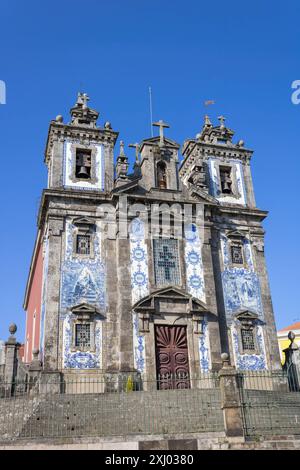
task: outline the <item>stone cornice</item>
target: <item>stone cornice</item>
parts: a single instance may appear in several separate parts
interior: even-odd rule
[[[104,143],[108,145],[114,146],[117,139],[119,133],[115,131],[109,129],[95,128],[91,128],[85,127],[66,124],[62,124],[52,120],[49,127],[45,151],[45,163],[48,163],[52,146],[55,140],[63,141],[67,138],[74,139],[79,139],[82,141],[86,140],[89,141],[95,141],[100,143]]]
[[[227,159],[237,159],[245,161],[246,164],[249,164],[252,156],[253,152],[252,150],[240,147],[234,145],[230,146],[226,145],[219,145],[210,143],[202,142],[198,142],[195,140],[188,140],[183,146],[182,152],[184,156],[184,160],[182,161],[179,170],[179,172],[183,177],[189,167],[193,164],[197,156],[199,156],[205,159],[214,156],[221,158]],[[197,155],[194,154],[197,152]]]

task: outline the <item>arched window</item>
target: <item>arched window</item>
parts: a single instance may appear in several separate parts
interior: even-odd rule
[[[166,164],[163,162],[161,161],[157,163],[157,185],[159,189],[166,189],[167,187],[167,181],[166,168]]]

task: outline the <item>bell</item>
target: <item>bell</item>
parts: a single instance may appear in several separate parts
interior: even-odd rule
[[[78,173],[78,177],[81,178],[89,178],[89,175],[86,167],[85,166],[81,166],[79,171]]]
[[[223,189],[224,187],[224,191],[230,191],[230,187],[227,180],[225,180],[224,182]]]

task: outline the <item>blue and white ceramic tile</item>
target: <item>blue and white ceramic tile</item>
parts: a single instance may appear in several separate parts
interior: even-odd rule
[[[145,229],[143,221],[137,217],[131,223],[129,228],[130,242],[131,277],[132,301],[132,306],[139,300],[148,295],[149,291],[148,268],[148,254],[147,245],[145,241]],[[135,368],[142,373],[145,372],[145,340],[144,336],[139,334],[138,314],[133,313],[133,333],[134,355],[134,360]]]
[[[204,275],[202,257],[202,243],[200,239],[198,227],[194,224],[190,224],[185,231],[185,264],[186,268],[187,290],[189,294],[205,303],[206,301],[205,290]]]
[[[210,347],[209,340],[208,327],[208,323],[206,318],[203,323],[203,334],[199,336],[199,348],[200,368],[201,372],[208,372],[211,368]]]
[[[235,320],[231,326],[231,330],[233,349],[234,358],[235,364],[237,369],[242,370],[263,370],[267,369],[266,356],[264,340],[263,332],[263,328],[261,325],[257,325],[257,340],[259,348],[260,354],[240,354],[239,349],[238,333],[236,324]]]
[[[248,239],[244,239],[244,248],[247,264],[247,269],[245,268],[231,267],[231,263],[229,251],[229,242],[224,233],[221,233],[220,238],[224,269],[222,273],[222,280],[226,314],[230,319],[234,313],[243,308],[247,308],[256,313],[262,318],[263,314],[260,283],[258,276],[254,271],[253,259],[251,245]]]
[[[106,283],[105,270],[105,266],[101,258],[100,241],[100,235],[97,226],[94,241],[94,258],[82,258],[73,255],[73,232],[75,228],[70,219],[66,219],[66,237],[65,256],[62,263],[61,276],[61,284],[60,315],[64,322],[64,367],[81,369],[95,368],[99,367],[101,331],[100,320],[96,322],[95,333],[95,343],[96,353],[84,352],[79,351],[75,353],[70,351],[70,346],[72,339],[72,329],[70,324],[71,318],[70,309],[73,307],[82,303],[87,303],[96,306],[98,310],[104,314],[106,308],[105,281]]]
[[[85,351],[83,352],[79,350],[77,351],[72,351],[72,345],[73,341],[72,336],[73,332],[72,323],[74,316],[70,313],[65,316],[63,324],[63,364],[64,368],[75,369],[96,369],[102,367],[102,323],[99,319],[95,321],[95,352]]]
[[[144,335],[140,335],[139,332],[139,322],[138,315],[137,313],[133,313],[133,337],[134,359],[134,366],[140,373],[144,373],[145,371],[145,339]]]
[[[72,173],[72,158],[71,145],[81,142],[78,140],[74,140],[66,139],[64,143],[64,173],[63,175],[64,187],[69,188],[74,188],[88,190],[104,190],[104,179],[105,171],[104,164],[105,160],[104,155],[104,147],[98,143],[92,141],[90,142],[92,146],[96,151],[95,159],[96,165],[96,182],[92,183],[88,181],[78,181],[74,182],[71,177]]]
[[[149,291],[148,282],[148,257],[147,246],[145,241],[144,224],[142,220],[136,218],[131,222],[129,230],[130,236],[131,283],[132,293],[132,304],[135,304],[139,300],[147,295]]]
[[[70,308],[81,303],[88,303],[97,306],[100,311],[104,313],[106,305],[105,294],[105,266],[101,259],[100,246],[100,236],[98,230],[95,235],[94,258],[82,258],[77,256],[73,256],[73,235],[74,227],[69,219],[66,222],[66,243],[65,258],[62,264],[61,281],[61,315],[65,314]]]

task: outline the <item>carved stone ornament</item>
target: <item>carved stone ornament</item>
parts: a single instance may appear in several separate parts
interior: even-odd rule
[[[206,177],[205,168],[202,166],[195,166],[193,169],[190,180],[189,181],[195,186],[199,188],[203,188],[206,187]]]

